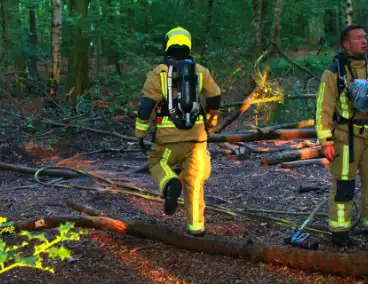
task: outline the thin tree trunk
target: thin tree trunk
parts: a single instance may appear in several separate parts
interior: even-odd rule
[[[38,84],[39,82],[39,76],[37,66],[37,57],[38,57],[36,52],[37,44],[37,35],[36,14],[36,7],[30,7],[29,12],[29,30],[30,32],[29,36],[29,40],[31,48],[29,70],[31,78],[36,82],[34,83]]]
[[[210,31],[212,20],[213,6],[214,0],[208,0],[208,8],[205,26],[205,32],[204,30],[205,36],[205,38],[202,44],[202,48],[200,56],[202,60],[201,60],[204,65],[207,63],[206,54],[209,42],[208,41]]]
[[[263,31],[262,26],[263,28],[262,19],[262,8],[263,0],[253,0],[254,15],[255,25],[256,23],[255,38],[256,49],[257,55],[256,53],[257,57],[263,47],[262,37],[263,35]]]
[[[62,17],[62,13],[61,0],[52,0],[52,64],[49,81],[49,95],[56,97],[58,88],[60,80],[61,50],[60,51],[61,43],[61,39]]]
[[[72,104],[75,105],[77,101],[79,96],[88,88],[88,79],[89,63],[88,59],[89,41],[87,34],[87,27],[86,23],[88,12],[89,0],[72,0],[70,4],[70,11],[72,16],[79,16],[76,26],[73,32],[73,40],[71,53],[68,60],[68,78],[67,83],[68,89],[72,89],[74,87],[74,92],[72,95]]]
[[[6,66],[9,58],[9,47],[7,31],[8,21],[9,21],[8,16],[8,10],[7,12],[8,7],[7,2],[9,0],[1,0],[1,8],[2,28],[2,52],[1,59],[0,61],[4,61],[4,65]]]
[[[352,4],[352,0],[346,0],[345,3],[345,8],[344,6],[345,14],[345,25],[350,25],[352,24],[353,8]]]

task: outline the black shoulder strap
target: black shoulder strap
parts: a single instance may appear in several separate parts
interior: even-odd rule
[[[337,71],[337,80],[338,96],[339,94],[339,97],[346,87],[347,83],[346,78],[346,74],[345,63],[343,59],[338,56],[334,59],[336,65]]]

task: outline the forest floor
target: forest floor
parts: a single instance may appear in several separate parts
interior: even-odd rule
[[[119,236],[101,231],[89,229],[79,242],[67,242],[66,246],[71,250],[72,258],[64,261],[53,261],[52,266],[55,270],[54,274],[30,268],[17,268],[0,275],[0,283],[34,284],[39,283],[81,284],[136,283],[365,283],[365,278],[345,277],[309,272],[261,263],[252,263],[239,258],[186,251],[156,241],[128,236]],[[331,178],[327,166],[308,166],[287,170],[283,169],[278,166],[262,167],[259,162],[267,155],[245,151],[241,156],[225,156],[217,145],[210,143],[209,147],[212,157],[212,174],[204,187],[206,203],[219,204],[229,208],[246,208],[310,212],[328,196],[328,188]],[[104,212],[109,216],[124,220],[159,220],[179,231],[185,232],[185,213],[181,206],[174,216],[164,216],[162,204],[137,197],[110,195],[102,195],[96,192],[57,188],[36,183],[32,176],[10,172],[0,172],[0,216],[5,216],[10,220],[28,220],[43,216],[76,216],[81,215],[64,204],[69,200],[95,208]],[[252,220],[246,217],[234,217],[213,212],[206,210],[206,230],[220,238],[232,238],[241,239],[246,236],[253,240],[272,244],[283,245],[284,238],[291,235],[294,229],[281,226],[272,222]],[[120,152],[91,154],[74,161],[71,167],[97,172],[104,176],[112,178],[127,178],[139,187],[156,190],[156,186],[148,173],[133,173],[126,176],[126,172],[145,163],[146,157],[141,152]],[[72,156],[79,151],[71,148],[68,153],[56,153],[43,157],[35,152],[14,150],[10,156],[3,156],[3,162],[39,167],[53,165],[59,161]],[[311,232],[310,239],[318,242],[320,250],[335,252],[359,253],[368,251],[368,244],[363,236],[354,236],[358,244],[348,249],[338,249],[331,246],[329,235]],[[327,189],[317,192],[297,193],[299,185],[310,183],[318,184]],[[262,214],[292,220],[301,224],[307,216]],[[94,181],[84,178],[73,180],[73,184],[93,186]],[[249,144],[271,146],[274,141],[249,142]],[[317,217],[314,223],[327,225],[327,217]],[[239,124],[228,127],[227,132],[235,132]],[[46,236],[52,236],[56,229],[46,230]],[[320,210],[327,213],[327,204]]]

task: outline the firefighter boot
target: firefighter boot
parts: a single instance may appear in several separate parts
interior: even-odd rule
[[[349,231],[344,231],[342,232],[332,232],[332,244],[339,247],[343,247],[350,246],[352,243],[349,235]]]
[[[182,189],[182,185],[179,179],[175,178],[168,182],[164,189],[164,196],[165,200],[164,207],[164,211],[166,215],[173,215],[176,211],[178,204],[178,198],[180,197]]]

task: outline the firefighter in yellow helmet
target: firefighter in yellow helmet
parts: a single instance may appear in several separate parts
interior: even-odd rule
[[[153,136],[153,145],[148,155],[149,163],[149,170],[158,186],[161,193],[165,199],[164,208],[165,215],[173,215],[176,211],[180,194],[184,191],[184,205],[186,210],[188,231],[192,236],[203,236],[205,232],[204,211],[205,207],[204,196],[204,183],[209,178],[211,171],[211,158],[207,148],[208,131],[216,125],[219,111],[221,94],[220,89],[213,79],[208,69],[196,63],[190,55],[192,46],[191,41],[191,35],[185,28],[177,27],[168,31],[164,39],[164,62],[149,72],[142,90],[142,97],[136,120],[136,137],[140,139],[146,136],[150,129],[152,121],[155,115],[155,128]],[[181,167],[181,173],[179,177],[171,168],[178,163]]]
[[[365,30],[360,25],[352,25],[345,28],[341,34],[340,40],[344,51],[337,54],[329,68],[323,73],[318,94],[316,114],[316,124],[317,136],[326,156],[330,161],[330,171],[332,175],[332,186],[330,191],[328,220],[329,228],[332,233],[332,244],[339,246],[347,246],[352,244],[349,232],[352,228],[352,209],[354,193],[356,185],[355,180],[358,169],[360,175],[362,199],[362,214],[364,226],[368,229],[368,95],[368,87],[367,42]]]

